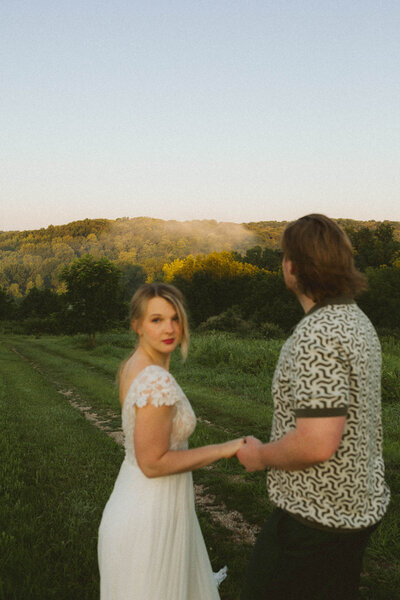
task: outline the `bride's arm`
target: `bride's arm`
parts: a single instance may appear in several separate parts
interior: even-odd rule
[[[156,407],[151,404],[136,409],[134,442],[136,458],[140,468],[145,475],[150,478],[190,471],[210,464],[222,458],[228,458],[234,456],[244,442],[242,438],[224,443],[211,445],[185,450],[170,450],[169,445],[172,426],[173,407],[164,405]]]

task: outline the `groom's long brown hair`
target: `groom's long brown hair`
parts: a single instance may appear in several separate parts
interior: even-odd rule
[[[345,232],[332,220],[322,214],[309,214],[288,225],[283,234],[281,245],[285,258],[292,261],[299,289],[303,293],[317,302],[321,302],[326,298],[338,296],[345,296],[353,298],[366,289],[366,278],[355,267],[351,243]]]

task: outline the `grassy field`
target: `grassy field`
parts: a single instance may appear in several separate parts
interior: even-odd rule
[[[107,434],[119,429],[120,421],[115,375],[119,362],[129,353],[133,342],[129,334],[108,334],[99,337],[97,348],[91,349],[84,337],[47,337],[1,336],[0,357],[1,487],[0,510],[0,598],[5,600],[98,599],[97,530],[103,508],[112,489],[123,455],[122,448]],[[174,356],[171,370],[191,401],[200,421],[190,443],[195,446],[250,433],[267,440],[272,414],[269,384],[282,342],[238,339],[226,334],[194,335],[189,360],[184,365]],[[251,533],[261,526],[271,509],[266,496],[264,473],[246,474],[235,458],[195,472],[194,478],[200,492],[198,511],[214,570],[228,564],[229,576],[220,589],[223,600],[238,600],[245,566],[251,547]],[[388,514],[372,539],[366,556],[360,598],[375,600],[400,599],[400,443],[400,342],[388,338],[384,342],[384,398],[383,413],[387,479],[392,491],[392,500]]]

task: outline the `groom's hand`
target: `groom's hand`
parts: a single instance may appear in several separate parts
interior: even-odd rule
[[[252,436],[246,436],[245,442],[236,455],[240,462],[246,469],[246,471],[251,472],[265,469],[265,466],[262,461],[261,456],[260,450],[263,445],[261,441],[256,438]]]

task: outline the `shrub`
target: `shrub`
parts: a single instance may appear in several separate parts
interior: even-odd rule
[[[32,317],[25,319],[22,323],[22,328],[24,333],[29,334],[37,335],[44,334],[59,335],[61,333],[61,329],[59,319],[55,315],[51,315],[46,318]]]
[[[198,331],[202,332],[211,331],[217,331],[235,333],[243,337],[249,337],[259,339],[279,339],[287,336],[280,326],[273,323],[267,322],[259,324],[252,320],[244,320],[241,316],[239,307],[234,306],[219,314],[219,315],[212,316],[198,326]]]
[[[254,325],[242,319],[238,307],[234,306],[219,314],[210,317],[198,326],[198,331],[219,331],[241,333],[251,330]]]
[[[261,324],[259,328],[260,337],[264,339],[281,339],[287,337],[287,335],[282,328],[274,323],[266,322]]]

